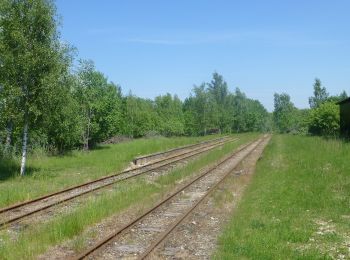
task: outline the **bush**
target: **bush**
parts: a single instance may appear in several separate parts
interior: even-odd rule
[[[333,136],[337,136],[339,133],[339,129],[340,125],[339,124],[340,118],[338,105],[332,102],[325,102],[318,107],[311,110],[309,124],[309,133],[316,135]]]

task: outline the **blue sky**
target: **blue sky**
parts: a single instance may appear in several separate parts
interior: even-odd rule
[[[231,91],[238,87],[250,97],[261,101],[269,111],[273,110],[273,93],[287,92],[297,107],[302,108],[308,107],[308,97],[312,95],[314,78],[318,76],[331,94],[338,94],[343,90],[350,91],[350,1],[344,0],[302,0],[257,1],[189,0],[126,0],[122,1],[112,0],[56,0],[57,9],[62,18],[61,34],[63,39],[78,48],[78,58],[91,59],[95,62],[97,69],[104,73],[110,80],[121,85],[124,93],[129,91],[141,97],[151,98],[166,93],[177,94],[182,100],[189,95],[194,85],[210,81],[213,71],[222,74],[229,85]]]

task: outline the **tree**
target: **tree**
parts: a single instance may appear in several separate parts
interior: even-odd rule
[[[310,114],[309,125],[309,132],[315,135],[336,136],[339,134],[339,124],[340,118],[338,105],[332,102],[326,102],[321,104],[316,108],[311,110]]]
[[[87,150],[98,142],[102,141],[120,131],[121,111],[120,113],[121,97],[120,87],[113,83],[109,83],[106,77],[100,72],[96,70],[93,62],[82,60],[81,59],[77,74],[77,81],[74,93],[74,95],[80,107],[80,112],[83,122],[82,141],[84,149]]]
[[[346,92],[346,91],[343,90],[339,95],[331,96],[326,100],[334,103],[335,103],[339,102],[347,98],[348,98],[348,96]]]
[[[247,128],[246,125],[246,120],[245,115],[247,110],[246,101],[247,97],[246,96],[243,92],[241,92],[239,88],[236,88],[234,95],[233,106],[234,114],[234,118],[233,129],[237,132],[245,132]]]
[[[209,106],[209,98],[205,88],[206,87],[205,83],[204,83],[199,86],[195,86],[193,90],[194,94],[193,103],[193,107],[194,117],[196,121],[196,132],[206,134],[208,129],[210,126],[210,117],[211,112]]]
[[[41,124],[36,127],[41,127],[47,138],[47,142],[50,150],[58,151],[60,154],[75,147],[79,144],[81,135],[83,131],[83,118],[80,112],[80,108],[78,100],[73,96],[76,84],[76,78],[67,71],[65,75],[57,83],[61,87],[57,89],[57,94],[51,98],[49,107],[48,108],[49,113],[46,113]]]
[[[16,116],[15,109],[15,100],[12,99],[13,97],[12,93],[10,88],[4,88],[6,87],[0,85],[0,130],[5,129],[4,133],[0,133],[0,144],[2,143],[1,139],[4,138],[5,142],[3,151],[3,155],[8,155],[10,151],[11,143],[12,145],[12,140],[14,124],[14,120]]]
[[[310,109],[311,108],[316,108],[318,107],[324,102],[328,99],[329,95],[327,92],[325,87],[322,87],[322,85],[320,79],[316,78],[313,86],[314,88],[314,96],[309,98]]]
[[[296,109],[293,104],[290,100],[290,96],[289,95],[285,93],[279,94],[275,93],[274,96],[274,111],[273,113],[274,123],[277,130],[282,133],[286,133],[290,132],[295,129],[295,115]]]
[[[259,101],[250,99],[247,99],[247,110],[245,118],[246,118],[246,130],[248,131],[252,131],[256,132],[260,131],[265,131],[269,130],[270,126],[268,124],[267,120],[268,116],[268,112],[267,111]]]
[[[128,96],[124,98],[123,103],[123,133],[131,137],[139,137],[144,136],[150,132],[154,133],[157,129],[157,125],[159,125],[159,119],[155,110],[155,106],[153,100],[139,98],[135,96],[130,92]]]
[[[195,116],[195,112],[194,99],[191,95],[189,98],[186,98],[183,104],[184,124],[184,131],[186,135],[190,135],[193,136],[198,134],[197,128],[198,130],[198,128]]]
[[[0,68],[1,84],[7,89],[13,91],[11,100],[17,103],[17,109],[16,113],[23,118],[22,122],[23,128],[21,169],[20,174],[24,176],[27,154],[27,149],[29,130],[38,121],[45,110],[56,85],[52,83],[56,75],[59,75],[63,68],[62,61],[66,54],[63,50],[59,41],[57,26],[56,10],[52,1],[46,0],[3,0],[0,6],[0,58],[1,64]]]
[[[158,129],[162,135],[168,136],[175,135],[184,135],[184,117],[182,109],[182,103],[176,95],[173,98],[169,93],[163,96],[159,96],[155,98],[155,109],[159,118],[159,124]]]
[[[216,72],[213,74],[213,78],[211,82],[207,84],[210,103],[212,108],[211,111],[212,111],[211,115],[213,123],[213,127],[219,127],[220,131],[222,132],[229,127],[229,123],[230,119],[229,112],[227,111],[227,107],[228,87],[226,82],[221,75]]]

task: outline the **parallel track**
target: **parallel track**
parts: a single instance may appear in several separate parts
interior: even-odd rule
[[[126,170],[119,173],[104,177],[79,185],[72,187],[53,193],[28,201],[10,206],[6,208],[0,209],[0,227],[3,227],[7,225],[18,221],[26,217],[47,209],[62,203],[84,195],[110,186],[122,181],[133,178],[151,171],[158,170],[183,160],[190,158],[208,151],[220,146],[228,142],[236,141],[238,139],[221,138],[223,139],[216,139],[211,142],[209,141],[180,148],[185,150],[185,152],[167,157],[160,160],[151,162],[133,169]]]
[[[124,239],[128,244],[130,239],[138,232],[134,231],[139,229],[144,236],[142,229],[148,228],[146,231],[147,234],[151,233],[152,239],[146,240],[148,244],[145,248],[143,244],[140,252],[134,253],[133,256],[138,255],[139,260],[147,257],[175,228],[178,225],[207,197],[221,184],[237,165],[253,151],[266,138],[261,138],[240,148],[227,158],[221,161],[166,198],[143,214],[121,228],[115,231],[72,259],[77,260],[87,258],[101,251],[108,246],[113,247],[119,243],[114,240]],[[165,231],[163,225],[160,235],[157,227],[147,226],[147,221],[155,225],[160,222],[165,223]],[[191,199],[179,199],[184,193]],[[112,258],[119,258],[124,256],[117,254],[112,254]],[[175,214],[176,218],[175,221],[168,215]],[[120,242],[122,244],[119,248],[127,246]],[[154,233],[156,233],[156,239],[154,239]],[[188,203],[193,205],[182,205]],[[227,166],[231,167],[228,171]],[[130,237],[124,237],[128,234]],[[190,196],[193,194],[194,198]],[[162,222],[162,217],[164,221]]]

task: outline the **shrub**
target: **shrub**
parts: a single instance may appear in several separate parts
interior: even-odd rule
[[[339,135],[339,124],[340,118],[338,105],[332,102],[325,102],[318,107],[311,110],[309,124],[309,133],[316,135],[335,136]]]

